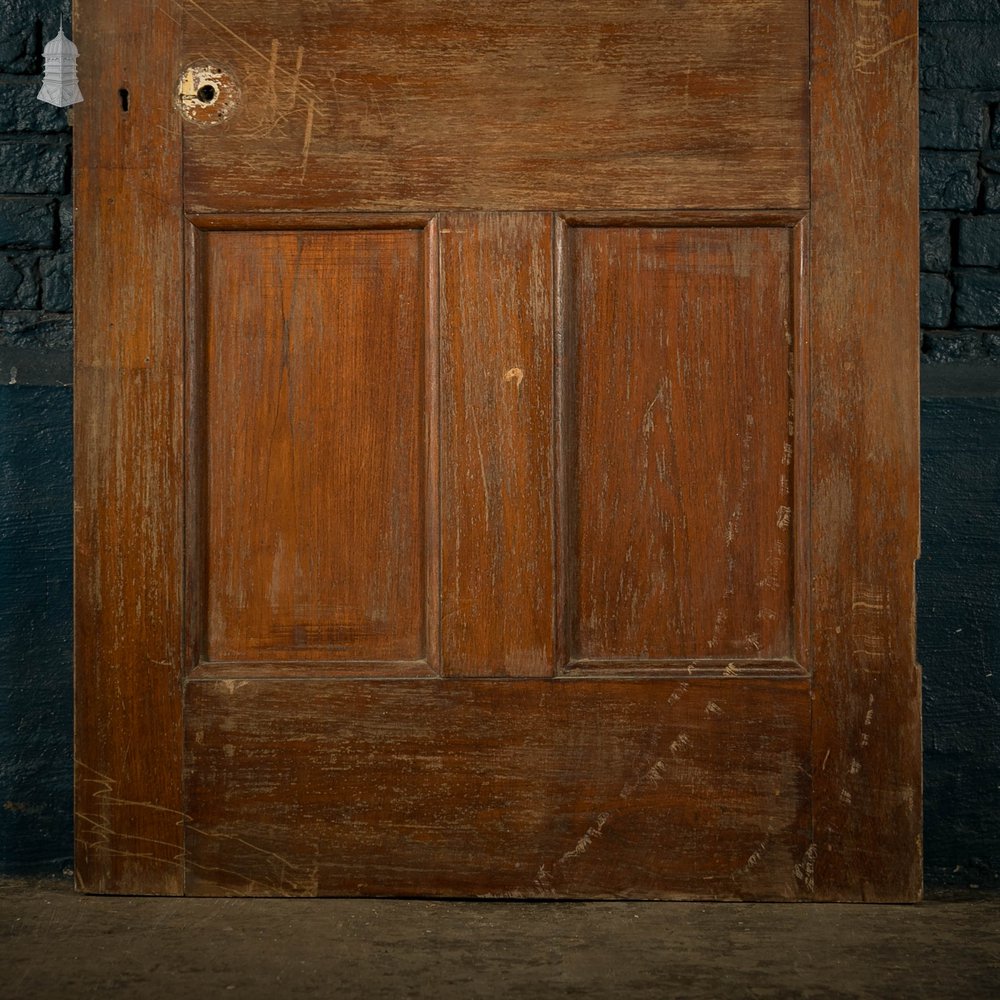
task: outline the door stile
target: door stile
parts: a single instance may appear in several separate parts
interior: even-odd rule
[[[915,658],[914,562],[919,550],[917,136],[917,4],[909,0],[844,3],[837,0],[812,0],[811,324],[812,334],[812,519],[817,531],[812,553],[813,624],[814,887],[817,899],[903,901],[919,899],[921,891],[921,782],[920,673]]]
[[[75,110],[76,284],[75,325],[75,750],[76,882],[80,891],[170,895],[183,891],[182,735],[183,583],[183,223],[181,213],[181,128],[170,94],[178,71],[179,23],[163,5],[86,4],[76,7],[76,39],[82,51],[93,56],[81,61],[81,85],[88,99]]]

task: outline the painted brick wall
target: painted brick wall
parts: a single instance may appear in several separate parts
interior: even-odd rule
[[[1000,170],[1000,0],[924,0],[921,4],[921,195],[922,345],[925,376],[952,375],[924,400],[923,496],[924,554],[918,569],[919,647],[925,680],[926,843],[928,884],[1000,885],[1000,668],[1000,485]],[[69,192],[70,132],[66,113],[36,102],[43,43],[56,32],[61,14],[69,24],[70,0],[0,0],[0,873],[59,868],[68,863],[71,850],[71,374],[72,212]]]
[[[37,102],[42,46],[58,30],[60,15],[69,29],[70,0],[0,0],[0,383],[49,384],[71,381],[72,239],[72,207],[70,195],[71,145],[66,111]]]
[[[930,362],[1000,363],[1000,0],[923,0],[920,7],[921,273],[921,314],[923,359]]]

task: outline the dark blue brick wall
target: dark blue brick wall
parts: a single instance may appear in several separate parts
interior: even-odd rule
[[[942,395],[926,394],[922,407],[922,555],[917,567],[918,597],[918,653],[924,671],[925,862],[928,885],[1000,887],[1000,529],[1000,368],[992,378],[984,379],[981,367],[979,385],[965,372],[956,372],[963,385],[950,386]],[[937,381],[943,366],[937,366],[929,381]]]
[[[920,47],[921,235],[921,315],[923,359],[928,362],[968,362],[1000,365],[1000,0],[923,0],[921,7]]]
[[[0,386],[0,873],[61,869],[70,863],[72,835],[72,438],[71,423],[72,395],[69,386]]]
[[[67,112],[37,101],[44,43],[56,33],[61,15],[69,32],[71,0],[0,0],[0,384],[69,383],[71,378],[70,323],[72,296],[71,238],[72,230],[70,125]]]

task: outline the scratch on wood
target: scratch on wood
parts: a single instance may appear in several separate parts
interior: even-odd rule
[[[801,883],[808,893],[815,892],[815,865],[818,855],[818,849],[815,843],[810,844],[806,851],[802,862],[793,866],[793,874],[796,880]]]
[[[259,885],[270,892],[316,894],[318,869],[307,869],[277,853],[235,835],[206,830],[193,825],[191,816],[184,812],[150,802],[125,798],[115,794],[116,780],[77,759],[75,763],[78,768],[89,773],[92,777],[77,777],[80,785],[97,785],[90,796],[99,808],[99,812],[75,811],[75,817],[80,824],[79,837],[87,850],[118,856],[139,857],[179,867],[189,865],[200,868],[188,859],[181,834],[177,842],[165,841],[117,829],[112,825],[111,806],[134,811],[140,809],[164,813],[175,818],[175,826],[202,836],[237,843],[261,855],[271,858],[279,864],[278,877],[274,883],[262,882],[240,872],[212,868],[214,874],[229,874],[247,882],[251,887]],[[112,837],[116,842],[133,841],[141,848],[164,847],[168,852],[151,853],[112,847]]]
[[[854,70],[862,74],[872,74],[879,59],[888,52],[916,38],[916,32],[887,42],[891,32],[891,20],[884,6],[884,0],[855,0],[859,13],[859,33],[854,45]]]
[[[305,179],[312,140],[316,101],[312,99],[308,101],[307,108],[302,153],[301,171],[300,173],[301,179]]]
[[[174,0],[175,4],[180,7],[188,6],[197,11],[240,44],[256,55],[267,64],[270,65],[270,57],[244,38],[215,16],[196,0]],[[315,91],[314,86],[303,79],[300,86],[311,93]],[[276,71],[293,78],[292,72],[276,65]]]
[[[758,843],[754,851],[752,852],[747,861],[742,867],[733,872],[731,876],[734,881],[741,877],[749,874],[761,861],[766,851],[770,838],[770,832],[764,839]]]
[[[597,821],[591,825],[578,841],[572,850],[565,853],[555,864],[559,865],[564,864],[584,854],[590,847],[594,839],[600,836],[603,829],[610,817],[609,813],[603,812],[598,815]]]

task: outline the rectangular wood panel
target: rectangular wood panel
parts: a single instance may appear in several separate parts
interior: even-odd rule
[[[787,227],[659,227],[624,225],[568,228],[564,251],[563,375],[565,508],[563,528],[568,659],[586,666],[623,661],[640,665],[675,659],[788,659],[793,653],[794,321],[792,287],[792,233]]]
[[[444,673],[451,675],[547,675],[553,671],[553,438],[552,217],[548,214],[469,214],[448,215],[441,219],[442,533],[442,652]]]
[[[744,0],[722,3],[567,0],[465,0],[370,0],[332,5],[265,0],[187,0],[177,6],[183,11],[186,60],[225,71],[218,106],[233,103],[225,120],[186,126],[184,157],[187,205],[200,211],[287,207],[331,210],[477,208],[513,209],[803,206],[808,196],[808,7],[802,0]]]
[[[200,250],[204,328],[198,363],[204,366],[197,403],[204,440],[193,448],[201,462],[204,613],[203,661],[426,661],[429,633],[435,626],[428,576],[436,561],[427,544],[428,519],[436,516],[428,459],[428,411],[434,392],[428,385],[427,275],[423,231],[407,230],[295,232],[229,231],[203,233]]]
[[[693,680],[402,680],[375,684],[356,681],[197,681],[187,685],[187,891],[192,894],[287,895],[505,895],[529,897],[607,897],[796,898],[810,892],[809,815],[808,682],[800,677],[762,684],[724,678]]]

